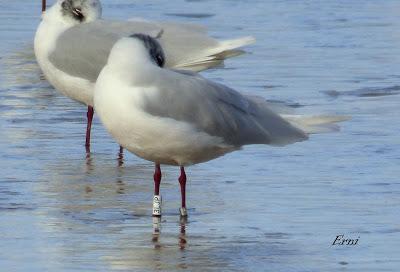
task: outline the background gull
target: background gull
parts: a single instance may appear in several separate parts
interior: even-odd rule
[[[264,144],[281,146],[309,139],[307,134],[334,131],[338,129],[335,123],[346,119],[339,116],[323,116],[309,117],[280,115],[274,112],[263,98],[245,96],[226,86],[208,80],[194,73],[176,71],[162,68],[164,61],[159,62],[162,49],[158,42],[149,36],[135,33],[131,38],[123,38],[113,47],[107,64],[99,75],[94,92],[94,103],[101,120],[109,132],[121,145],[140,157],[156,163],[154,176],[156,208],[153,207],[153,215],[161,215],[159,189],[161,178],[160,164],[164,164],[180,166],[181,172],[179,179],[182,200],[181,215],[186,216],[186,202],[185,195],[186,181],[185,166],[199,163],[211,160],[250,144]]]
[[[105,64],[110,51],[115,42],[122,37],[131,35],[135,33],[145,33],[155,37],[163,32],[160,42],[164,48],[166,56],[166,66],[191,71],[199,71],[214,67],[222,63],[224,59],[239,55],[244,52],[237,48],[253,43],[255,38],[245,37],[232,40],[219,41],[208,36],[204,28],[189,24],[158,22],[152,22],[141,20],[123,22],[104,20],[100,19],[102,10],[99,0],[59,0],[48,10],[44,13],[42,21],[38,28],[35,38],[35,53],[37,60],[47,79],[54,87],[65,95],[88,106],[88,119],[86,137],[86,148],[90,146],[90,133],[93,114],[93,96],[94,84],[101,70]]]

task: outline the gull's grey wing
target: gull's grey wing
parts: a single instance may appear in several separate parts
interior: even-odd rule
[[[141,33],[154,36],[163,31],[163,35],[158,39],[166,55],[166,67],[180,67],[181,69],[199,71],[218,65],[226,58],[238,55],[241,51],[235,48],[254,42],[254,38],[248,37],[227,41],[221,42],[208,36],[205,32],[185,24],[138,21],[128,21],[124,22],[114,21],[98,20],[93,22],[80,24],[67,30],[57,39],[55,49],[50,53],[49,58],[55,67],[71,75],[83,78],[95,82],[100,72],[105,65],[112,47],[120,38],[129,36],[136,33]]]
[[[182,29],[183,28],[191,32],[197,32],[201,33],[206,34],[208,30],[207,27],[193,23],[183,22],[172,22],[166,21],[168,22],[158,21],[151,21],[141,17],[135,17],[128,19],[128,22],[142,22],[154,24],[161,28],[163,28],[163,26],[168,25],[169,27],[173,27],[174,26]]]
[[[49,54],[49,59],[55,67],[70,75],[87,79],[92,82],[95,82],[99,74],[106,63],[110,52],[113,46],[121,37],[128,36],[135,33],[152,33],[160,29],[146,23],[135,24],[131,22],[117,22],[98,20],[98,21],[78,25],[67,30],[57,39],[54,51]]]
[[[157,96],[152,96],[144,100],[143,109],[150,114],[161,117],[170,118],[188,123],[196,127],[199,131],[203,131],[213,136],[217,136],[223,138],[226,143],[236,146],[240,146],[248,144],[260,144],[283,145],[307,139],[307,135],[302,131],[292,125],[270,109],[268,103],[260,103],[260,100],[255,101],[252,97],[247,98],[234,90],[222,85],[207,80],[200,76],[190,75],[168,71],[167,76],[161,78],[158,83],[159,91]]]
[[[128,36],[135,33],[141,33],[149,35],[153,37],[162,31],[162,35],[158,40],[164,51],[166,58],[165,66],[170,68],[183,65],[182,69],[188,70],[185,65],[196,65],[200,62],[208,61],[216,65],[224,60],[217,54],[228,54],[223,58],[233,56],[240,51],[233,49],[236,47],[228,43],[224,44],[213,38],[207,35],[206,31],[200,31],[187,24],[164,22],[136,21],[128,21],[124,22],[99,20],[90,24],[97,25],[100,30],[107,33],[118,34],[119,37]],[[242,41],[245,45],[248,40],[244,39],[243,41],[239,39],[240,42],[234,45],[240,46]],[[207,65],[203,65],[204,69],[208,68]],[[197,71],[202,69],[192,69]]]

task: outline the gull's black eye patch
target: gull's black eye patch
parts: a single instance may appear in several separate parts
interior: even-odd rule
[[[138,33],[140,34],[134,34],[129,37],[131,37],[136,38],[140,40],[144,43],[144,45],[148,51],[150,56],[153,60],[159,67],[163,67],[165,63],[165,56],[163,50],[161,46],[156,39],[148,35],[142,34]]]
[[[71,17],[80,22],[83,22],[85,18],[85,17],[82,11],[82,7],[79,5],[82,4],[78,1],[68,0],[64,0],[61,4],[62,9],[62,13],[64,16]]]

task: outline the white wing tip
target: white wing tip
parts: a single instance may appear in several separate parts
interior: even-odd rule
[[[252,36],[247,36],[243,37],[235,39],[225,40],[220,42],[220,48],[224,49],[225,50],[230,50],[246,46],[252,44],[256,42],[256,39]]]
[[[337,115],[339,116],[329,115],[306,116],[296,115],[283,115],[282,117],[298,128],[309,134],[335,132],[340,130],[340,126],[336,124],[339,122],[344,122],[352,118],[349,116],[345,116]]]

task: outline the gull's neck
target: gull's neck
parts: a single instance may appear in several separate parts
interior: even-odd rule
[[[107,64],[109,70],[118,78],[122,81],[127,83],[130,85],[137,85],[146,86],[150,85],[155,81],[162,70],[157,66],[150,62],[149,60],[139,61],[137,59],[134,61],[122,63],[110,62]]]
[[[77,24],[75,24],[72,20],[65,19],[61,13],[61,6],[59,2],[58,2],[44,12],[42,16],[42,23],[51,25],[58,28],[67,29],[72,27]]]
[[[34,47],[36,56],[38,59],[43,61],[47,59],[49,52],[53,51],[55,47],[56,41],[60,34],[73,26],[72,24],[68,24],[62,17],[60,10],[61,7],[58,1],[42,15],[42,20],[38,28],[35,36]]]

